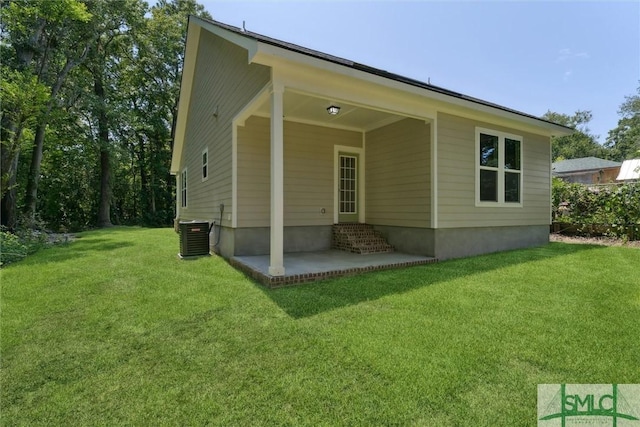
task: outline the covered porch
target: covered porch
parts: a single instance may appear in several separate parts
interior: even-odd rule
[[[358,272],[433,262],[433,258],[400,253],[359,255],[331,250],[330,231],[332,225],[342,223],[363,223],[385,227],[397,227],[402,233],[413,227],[424,229],[435,227],[433,211],[435,197],[433,184],[436,131],[436,116],[434,112],[415,105],[411,101],[372,96],[372,86],[335,89],[317,82],[300,82],[298,74],[295,79],[275,79],[243,109],[233,122],[233,211],[232,226],[236,241],[231,262],[269,286],[296,283]],[[304,239],[317,241],[306,248],[299,242]],[[326,239],[326,244],[317,244],[318,239]],[[260,247],[262,252],[246,253]],[[297,241],[294,249],[287,241]]]

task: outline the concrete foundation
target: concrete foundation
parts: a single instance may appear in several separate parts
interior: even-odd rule
[[[465,257],[495,252],[539,246],[549,243],[549,226],[545,225],[535,226],[489,227],[452,229],[435,229],[435,256],[440,260]]]
[[[393,246],[397,252],[436,258],[440,260],[465,257],[501,251],[545,245],[549,240],[549,226],[476,227],[453,229],[436,229],[377,225],[373,228],[379,231],[389,244]],[[210,239],[212,251],[224,257],[266,255],[270,249],[270,231],[268,227],[233,229],[225,226],[220,229],[216,226],[212,230]],[[284,253],[324,251],[330,250],[332,226],[284,227]],[[219,243],[215,245],[220,234]]]
[[[220,229],[216,226],[211,234],[211,241],[212,251],[226,258],[230,258],[234,256],[248,256],[269,254],[270,248],[270,227],[240,228],[233,229],[225,226]],[[301,226],[297,227],[284,227],[284,253],[321,251],[329,250],[331,245],[331,226]],[[220,233],[219,244],[214,247],[218,234]]]
[[[403,253],[427,256],[434,256],[435,251],[434,242],[434,230],[427,228],[404,227],[392,226],[374,225],[374,229],[380,232],[387,242],[391,245],[398,251]]]

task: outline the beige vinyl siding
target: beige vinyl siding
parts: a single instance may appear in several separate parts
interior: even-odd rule
[[[229,226],[232,212],[232,119],[270,81],[270,68],[255,64],[247,64],[247,51],[206,31],[201,32],[188,115],[181,169],[188,168],[188,207],[181,209],[180,219],[194,219],[211,220],[219,218],[219,204],[225,204],[223,224]],[[202,151],[208,146],[208,170],[209,178],[202,182]],[[218,118],[213,116],[217,110]]]
[[[483,122],[479,122],[447,114],[438,113],[438,226],[443,228],[496,226],[543,225],[549,224],[550,210],[550,138]],[[480,127],[517,135],[523,137],[522,146],[522,207],[475,207],[476,188],[475,127]]]
[[[390,125],[368,132],[366,138],[366,222],[370,224],[413,227],[429,227],[430,223],[430,125],[423,121],[412,119],[405,119]]]
[[[237,132],[237,215],[238,227],[246,227],[269,226],[270,210],[270,124],[268,119],[253,116],[245,121],[245,126],[239,126]]]
[[[284,226],[302,226],[329,225],[333,223],[334,173],[334,145],[340,145],[358,147],[362,147],[362,133],[284,121]],[[238,128],[238,227],[266,227],[270,225],[270,119],[252,116],[246,122],[245,126]],[[325,213],[320,213],[324,207]]]

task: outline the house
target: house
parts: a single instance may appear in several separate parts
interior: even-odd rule
[[[623,161],[618,176],[616,177],[616,181],[632,182],[636,182],[640,181],[640,159],[632,159]]]
[[[571,183],[592,184],[601,184],[615,182],[617,176],[620,170],[621,164],[622,163],[593,157],[579,158],[559,161],[552,164],[552,175]]]
[[[217,22],[190,17],[171,169],[177,178],[177,221],[202,220],[215,221],[211,242],[214,251],[228,258],[252,255],[268,255],[268,275],[275,277],[286,275],[284,253],[327,250],[331,247],[335,224],[365,224],[398,252],[446,259],[548,243],[551,210],[550,137],[568,135],[572,129],[518,111],[415,80]]]

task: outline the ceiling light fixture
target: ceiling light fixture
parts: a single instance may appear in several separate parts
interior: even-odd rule
[[[337,115],[340,111],[340,107],[334,105],[330,105],[332,106],[327,107],[327,110],[328,114],[333,115]]]

